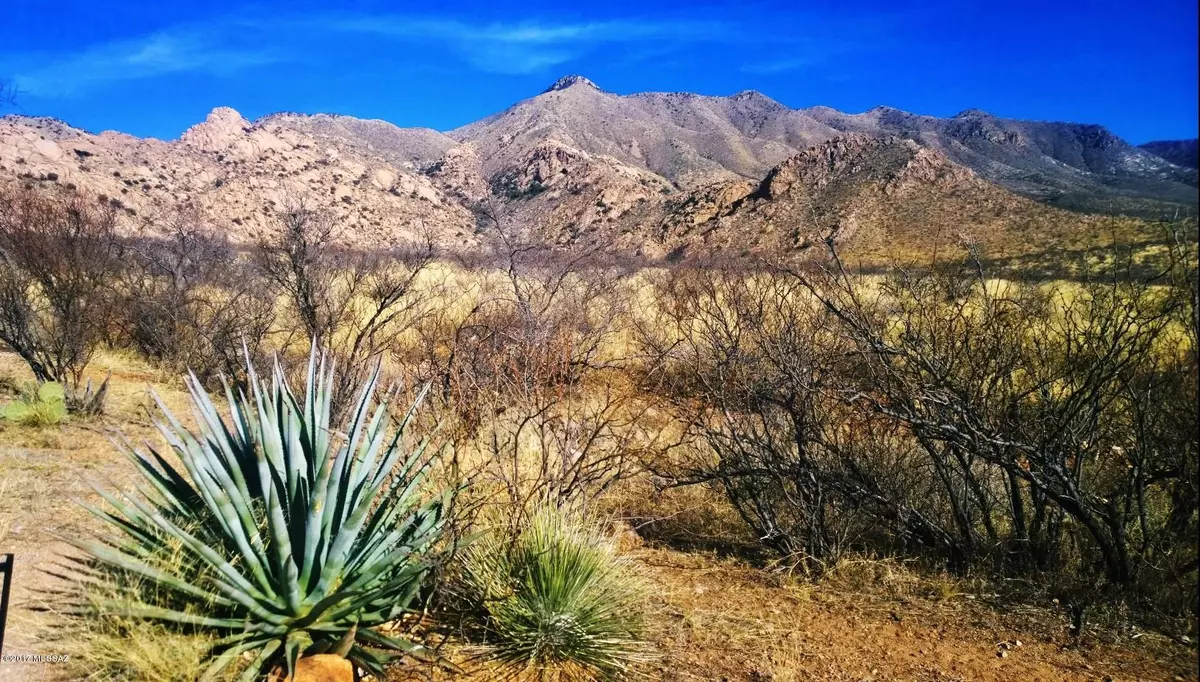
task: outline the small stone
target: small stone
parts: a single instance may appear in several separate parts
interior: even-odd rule
[[[1006,658],[1008,655],[1008,651],[1004,649],[1000,649],[1002,650],[997,651],[997,656],[1000,658]]]

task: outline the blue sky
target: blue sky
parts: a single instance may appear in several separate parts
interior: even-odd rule
[[[1141,0],[1118,2],[874,2],[609,2],[585,12],[567,3],[470,3],[279,0],[245,3],[191,0],[6,0],[0,27],[0,77],[17,86],[19,113],[54,116],[92,131],[111,129],[171,139],[216,106],[233,106],[250,119],[277,111],[333,112],[448,130],[538,93],[561,75],[579,72],[615,93],[661,90],[724,94],[755,88],[793,108],[821,104],[856,113],[881,104],[943,117],[972,107],[1009,117],[1102,123],[1132,142],[1197,136],[1197,3],[1193,0]]]

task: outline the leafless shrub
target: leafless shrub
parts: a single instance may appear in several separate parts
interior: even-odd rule
[[[419,324],[418,357],[406,351],[396,354],[397,363],[418,370],[420,379],[437,385],[439,403],[457,426],[455,436],[461,448],[476,453],[476,476],[498,491],[516,528],[525,513],[545,503],[584,505],[632,471],[637,450],[654,438],[641,425],[642,410],[625,381],[616,340],[628,300],[621,286],[621,270],[591,265],[587,253],[552,261],[547,250],[504,238],[496,244],[496,256],[503,264],[499,273],[478,277],[470,289],[449,296],[461,309],[434,311]]]
[[[354,251],[345,246],[331,217],[296,203],[280,213],[278,229],[261,237],[254,256],[267,282],[286,300],[309,344],[327,348],[339,366],[338,382],[333,391],[335,407],[348,405],[365,372],[382,353],[392,347],[396,338],[414,325],[422,317],[427,300],[415,283],[435,256],[432,237],[405,250]]]
[[[11,84],[6,81],[0,80],[0,109],[13,105],[16,100],[16,94],[15,89]]]
[[[942,452],[957,461],[966,484],[962,498],[954,500],[959,527],[979,527],[990,542],[1000,541],[1020,560],[1040,567],[1062,563],[1063,541],[1071,538],[1088,555],[1095,553],[1106,578],[1114,584],[1132,583],[1148,557],[1141,554],[1168,516],[1153,522],[1148,502],[1182,476],[1176,447],[1165,447],[1139,424],[1139,415],[1156,413],[1182,375],[1163,371],[1162,361],[1195,354],[1180,345],[1164,349],[1157,341],[1171,334],[1179,300],[1117,268],[1097,273],[1074,290],[990,281],[976,261],[919,275],[900,272],[884,281],[881,298],[891,304],[883,309],[862,300],[862,289],[842,267],[833,268],[828,279],[809,287],[838,318],[860,353],[868,381],[848,391],[848,399],[907,427],[934,459]],[[1001,476],[1002,486],[975,475],[975,461]],[[1191,400],[1170,400],[1185,406],[1195,422],[1194,388]],[[1175,443],[1185,452],[1195,450],[1195,441]],[[1000,519],[1011,537],[997,539]],[[1195,266],[1174,262],[1171,268]],[[1184,513],[1194,518],[1195,506]]]
[[[769,274],[753,275],[732,270],[678,268],[661,274],[655,283],[654,314],[641,320],[641,344],[651,361],[642,382],[667,400],[697,445],[677,449],[670,461],[647,463],[665,485],[711,484],[718,487],[762,543],[807,571],[818,571],[841,556],[853,531],[850,515],[840,513],[835,487],[839,453],[831,447],[847,416],[829,396],[837,386],[846,345],[839,339],[832,318],[791,278]]]
[[[25,189],[4,189],[0,194],[0,316],[0,339],[27,363],[38,382],[59,381],[77,409],[96,412],[101,406],[93,398],[104,395],[103,389],[86,400],[80,392],[84,371],[108,330],[114,298],[111,284],[119,264],[119,241],[116,230],[116,213],[111,206],[78,194],[49,195]]]
[[[1193,244],[1178,240],[1171,261],[1151,279],[1136,278],[1131,259],[1112,258],[1075,284],[1006,281],[989,277],[977,259],[867,278],[852,274],[834,257],[824,270],[779,268],[757,274],[675,270],[656,283],[658,314],[642,324],[642,345],[651,359],[642,381],[669,404],[701,447],[680,448],[671,460],[652,464],[664,485],[713,484],[723,491],[764,544],[807,565],[822,566],[847,547],[939,556],[959,571],[981,563],[1006,572],[1058,572],[1084,589],[1099,582],[1126,587],[1195,580],[1195,543],[1181,544],[1182,533],[1196,534],[1196,274]]]
[[[275,317],[275,300],[254,269],[231,246],[225,237],[212,228],[198,209],[190,206],[177,208],[152,220],[153,236],[128,243],[121,280],[122,303],[120,316],[124,340],[142,355],[175,371],[194,371],[201,380],[211,381],[221,374],[239,380],[247,351],[253,359],[262,360]]]

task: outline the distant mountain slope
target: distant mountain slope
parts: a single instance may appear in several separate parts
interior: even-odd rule
[[[968,110],[948,119],[916,115],[882,106],[857,116],[826,109],[812,113],[819,119],[839,130],[909,137],[946,154],[949,158],[978,172],[982,176],[1028,197],[1067,208],[1104,212],[1169,213],[1173,205],[1196,205],[1196,173],[1170,164],[1120,139],[1099,125],[1002,119],[977,110]]]
[[[1065,247],[1076,247],[1099,236],[1100,230],[1136,222],[1129,219],[1085,216],[1056,209],[1019,196],[987,180],[941,153],[909,139],[848,134],[801,152],[772,169],[759,183],[733,182],[694,191],[666,202],[657,237],[663,249],[685,254],[769,255],[813,248],[831,235],[844,245],[846,254],[862,262],[877,263],[893,258],[923,258],[937,252],[960,251],[960,244],[974,242],[984,254],[1008,257],[1033,255]],[[632,216],[629,224],[641,222],[645,217]]]
[[[282,113],[271,115],[257,121],[255,125],[261,127],[278,126],[309,134],[320,140],[337,141],[354,147],[363,153],[376,155],[395,165],[421,167],[438,160],[451,148],[457,145],[456,140],[444,134],[429,128],[401,128],[385,121],[374,119],[360,119],[348,116],[320,114],[312,115]]]
[[[419,237],[431,230],[445,246],[470,246],[471,212],[456,199],[445,195],[429,177],[366,152],[366,142],[306,132],[308,121],[293,128],[276,120],[252,125],[231,108],[219,108],[173,143],[110,132],[92,135],[55,120],[11,116],[0,118],[0,173],[31,184],[68,185],[93,193],[124,209],[130,229],[175,205],[191,203],[204,208],[217,227],[226,230],[235,241],[250,241],[273,223],[275,212],[296,201],[329,212],[338,222],[347,243],[380,247]]]
[[[499,228],[527,240],[567,248],[584,247],[651,258],[799,254],[832,234],[859,257],[875,261],[901,253],[920,258],[968,236],[993,256],[1027,255],[1077,247],[1117,224],[1128,234],[1146,233],[1135,222],[1060,210],[1066,208],[1161,215],[1196,206],[1196,173],[1124,142],[1099,126],[1000,119],[974,110],[944,120],[882,107],[850,115],[826,108],[793,110],[753,90],[722,98],[671,92],[617,96],[580,77],[566,77],[538,96],[450,133],[342,116],[275,114],[251,123],[231,108],[218,108],[175,141],[146,140],[110,131],[95,136],[56,120],[11,116],[0,119],[0,181],[77,186],[124,208],[134,226],[175,204],[196,203],[236,240],[253,240],[286,204],[300,201],[330,213],[343,228],[346,243],[382,248],[429,233],[446,249],[477,250]]]
[[[545,140],[552,139],[588,153],[608,155],[624,163],[638,165],[663,176],[685,188],[738,177],[757,177],[804,146],[833,137],[838,132],[759,94],[743,93],[727,98],[678,93],[646,93],[624,97],[603,91],[590,81],[578,76],[561,79],[545,92],[497,114],[447,133],[454,138],[477,145],[485,174],[500,172]]]
[[[909,138],[938,150],[986,178],[1032,198],[1068,208],[1146,214],[1169,213],[1175,205],[1196,205],[1196,173],[1173,165],[1114,136],[1102,126],[1003,119],[972,109],[948,119],[917,115],[882,106],[861,114],[847,114],[825,107],[794,110],[752,90],[724,98],[681,93],[645,93],[623,96],[605,92],[585,78],[569,75],[538,96],[523,101],[498,114],[449,132],[450,137],[477,145],[485,175],[500,172],[546,139],[555,139],[585,152],[606,155],[660,174],[685,189],[736,178],[756,178],[783,159],[846,132]]]
[[[1181,167],[1195,169],[1200,168],[1200,148],[1198,148],[1199,139],[1154,141],[1139,145],[1140,148]]]

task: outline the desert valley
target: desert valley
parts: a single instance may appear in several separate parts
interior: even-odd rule
[[[754,89],[722,97],[670,91],[618,94],[574,74],[503,110],[445,132],[329,113],[275,113],[252,120],[224,105],[168,141],[10,111],[0,119],[0,552],[14,556],[0,680],[748,680],[1197,680],[1200,454],[1196,433],[1200,285],[1197,278],[1198,157],[1195,139],[1131,144],[1099,124],[1006,119],[972,108],[945,119],[879,106],[860,113],[789,107]]]

